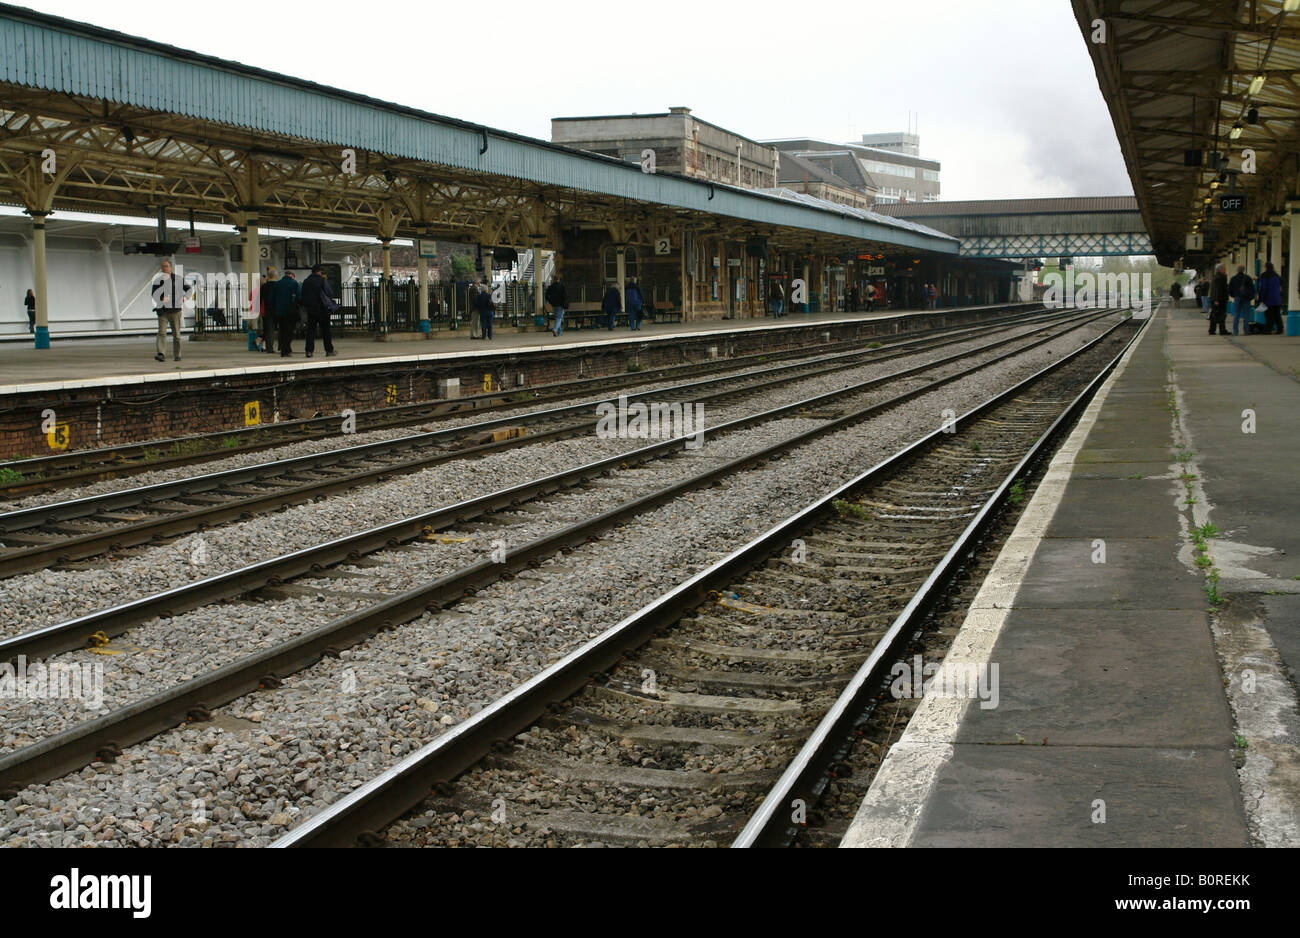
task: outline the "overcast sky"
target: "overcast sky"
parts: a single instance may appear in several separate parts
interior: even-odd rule
[[[690,106],[696,116],[752,138],[809,137],[851,142],[862,134],[906,130],[909,112],[917,116],[924,157],[941,160],[943,199],[1132,194],[1132,190],[1088,54],[1067,0],[805,0],[768,6],[671,1],[434,3],[399,0],[355,4],[228,1],[160,4],[135,0],[43,0],[42,11],[443,114],[549,140],[551,116],[665,111],[669,106]]]

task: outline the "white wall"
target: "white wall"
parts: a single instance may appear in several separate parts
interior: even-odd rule
[[[52,336],[62,332],[114,329],[113,306],[103,250],[93,239],[47,237],[48,316]],[[152,308],[149,285],[159,269],[160,258],[146,255],[123,255],[120,241],[115,243],[106,256],[113,269],[123,329],[154,328],[156,321]],[[0,236],[0,335],[26,334],[28,326],[23,300],[28,289],[34,287],[33,255],[30,241],[11,235]],[[179,272],[204,274],[226,271],[226,261],[218,249],[208,248],[198,255],[178,254],[173,260]],[[185,326],[193,324],[193,303],[186,305]]]

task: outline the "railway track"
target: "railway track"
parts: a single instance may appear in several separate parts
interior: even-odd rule
[[[592,415],[596,402],[589,401],[379,441],[13,511],[0,516],[0,578],[80,561],[142,544],[189,534],[230,520],[241,519],[470,456],[586,434],[596,425]],[[810,367],[802,363],[767,369],[738,385],[736,376],[714,377],[628,395],[628,400],[711,402],[729,401],[801,380],[901,358],[949,344],[951,337],[912,339],[887,349],[862,349],[830,357]],[[1000,325],[984,332],[1014,331],[1018,324]]]
[[[33,782],[55,778],[95,758],[112,759],[123,747],[182,721],[208,719],[215,707],[260,686],[273,687],[284,677],[371,635],[436,609],[453,605],[474,592],[675,498],[891,408],[1072,331],[1085,321],[1072,319],[1052,326],[1049,334],[998,356],[880,402],[820,421],[817,426],[788,439],[681,478],[631,501],[620,499],[598,516],[570,525],[514,549],[501,559],[479,561],[413,589],[367,601],[362,609],[338,617],[283,644],[248,655],[203,675],[0,757],[0,790],[9,792]],[[621,468],[681,451],[683,438],[666,441],[502,491],[228,573],[0,642],[0,661],[31,660],[90,644],[100,644],[155,616],[173,616],[205,604],[242,597],[241,603],[256,602],[256,590],[280,588],[295,576],[320,577],[332,564],[356,562],[368,553],[389,548],[497,512],[509,512],[527,500],[550,495]],[[768,420],[837,402],[847,408],[865,386],[859,385],[711,428],[710,434],[730,433]],[[865,384],[880,385],[897,379],[893,374]]]
[[[1035,461],[1042,458],[1091,398],[1138,332],[1133,328],[1121,343],[1108,334],[959,417],[953,434],[937,430],[818,500],[668,593],[290,831],[275,847],[341,845],[789,845],[800,829],[840,756],[886,686],[890,667]]]
[[[0,490],[0,502],[13,497],[178,466],[197,465],[242,453],[257,452],[305,441],[337,437],[340,415],[316,415],[247,427],[0,462]],[[599,376],[526,388],[506,389],[449,400],[434,400],[356,411],[357,433],[421,425],[437,419],[516,408],[526,404],[539,404],[654,382],[715,374],[732,374],[753,367],[793,360],[808,367],[843,354],[841,342],[678,365],[640,372]],[[974,325],[958,325],[928,331],[922,338],[960,333],[1025,320],[1042,310],[1017,310],[1014,314]],[[880,337],[880,343],[890,347],[918,338],[914,333]]]

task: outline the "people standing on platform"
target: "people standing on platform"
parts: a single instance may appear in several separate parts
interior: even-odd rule
[[[1247,332],[1249,331],[1252,302],[1256,294],[1254,282],[1247,273],[1244,265],[1238,265],[1237,273],[1228,284],[1228,293],[1233,301],[1233,336],[1238,335],[1239,325],[1244,324]]]
[[[938,294],[936,285],[932,283],[927,285],[927,295],[930,310],[934,311],[937,307]]]
[[[182,360],[180,332],[184,300],[189,292],[179,275],[173,272],[171,260],[163,260],[160,265],[160,272],[152,282],[151,296],[157,321],[156,349],[155,360],[161,362],[166,360],[165,353],[166,331],[169,325],[171,329],[174,361]]]
[[[478,286],[479,291],[475,299],[475,307],[479,314],[481,337],[485,340],[493,340],[493,322],[495,311],[490,289],[486,284],[480,282]]]
[[[785,293],[784,288],[780,281],[772,281],[771,302],[774,318],[782,318],[784,315],[784,307]]]
[[[1266,262],[1264,271],[1258,279],[1258,289],[1260,301],[1266,308],[1266,319],[1268,334],[1283,334],[1284,330],[1281,314],[1283,300],[1282,281],[1271,262]]]
[[[33,289],[28,288],[24,301],[27,317],[29,321],[29,333],[34,333],[34,328],[36,317],[36,298]]]
[[[280,357],[288,357],[292,355],[291,345],[295,329],[301,316],[301,287],[291,273],[288,273],[275,282],[273,288],[273,307],[278,326]]]
[[[616,283],[611,282],[607,286],[602,302],[601,308],[607,318],[608,331],[614,331],[616,316],[622,312],[622,303]]]
[[[1217,327],[1220,335],[1227,335],[1226,326],[1226,312],[1229,299],[1229,288],[1225,265],[1220,264],[1217,268],[1210,289],[1210,298],[1211,308],[1209,334],[1214,335]]]
[[[875,307],[875,303],[877,295],[877,291],[875,286],[873,283],[869,283],[866,290],[867,312],[873,312]]]
[[[1210,311],[1209,292],[1209,286],[1204,276],[1199,276],[1195,284],[1193,290],[1196,300],[1202,311],[1203,315],[1208,316]]]
[[[252,299],[259,313],[261,350],[272,354],[275,349],[275,336],[278,330],[278,325],[275,314],[276,267],[268,267],[264,279],[254,288]]]
[[[338,304],[332,293],[329,283],[323,276],[323,265],[317,264],[311,268],[311,273],[301,286],[301,302],[307,312],[308,318],[305,341],[306,357],[312,358],[314,350],[316,333],[319,329],[326,357],[333,357],[337,354],[333,346],[330,328],[330,315],[338,309]]]
[[[856,284],[850,288],[848,296],[849,312],[857,313],[860,301],[860,293]]]
[[[644,299],[637,281],[634,277],[627,285],[625,290],[627,311],[630,331],[639,331],[644,303]]]
[[[1171,284],[1170,291],[1170,295],[1173,302],[1173,306],[1176,310],[1178,308],[1183,295],[1183,289],[1181,283],[1176,280]]]
[[[545,290],[544,297],[547,303],[551,305],[553,312],[553,324],[552,331],[554,336],[558,337],[562,335],[564,315],[568,306],[567,291],[562,282],[561,276],[558,271],[554,275],[552,280]]]

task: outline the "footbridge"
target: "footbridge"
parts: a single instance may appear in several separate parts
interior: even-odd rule
[[[1154,252],[1136,198],[1127,196],[1062,198],[901,203],[876,207],[876,211],[890,216],[910,220],[961,239],[960,255],[976,258],[1025,259],[1046,257],[1109,256],[1147,255]]]

